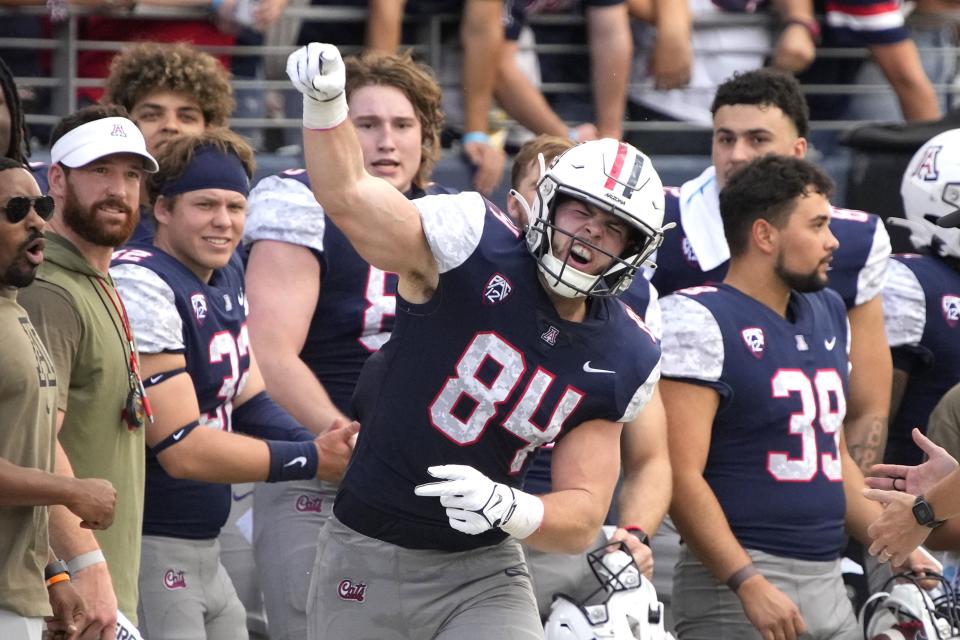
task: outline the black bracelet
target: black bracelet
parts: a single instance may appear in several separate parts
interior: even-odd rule
[[[788,17],[783,22],[784,28],[795,24],[804,27],[815,44],[820,44],[821,40],[821,29],[819,23],[816,19],[811,18],[793,17]]]
[[[726,586],[736,594],[743,583],[754,576],[759,575],[759,571],[754,566],[751,562],[732,573],[726,580]]]

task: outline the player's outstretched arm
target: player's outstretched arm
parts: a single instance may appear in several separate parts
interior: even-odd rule
[[[805,624],[796,605],[753,567],[751,558],[735,538],[715,495],[703,476],[710,445],[713,421],[719,405],[719,395],[711,388],[663,378],[660,387],[668,422],[668,438],[674,482],[670,513],[681,535],[707,569],[719,580],[727,584],[740,599],[748,619],[765,637],[796,638],[805,630]]]
[[[346,235],[354,247],[367,262],[383,270],[399,273],[402,279],[432,291],[438,281],[438,269],[425,238],[416,207],[389,183],[369,175],[364,168],[362,152],[354,129],[347,117],[348,110],[345,89],[345,68],[338,49],[332,44],[311,43],[289,55],[286,71],[293,85],[303,94],[304,154],[313,192],[326,213]]]
[[[230,483],[285,479],[275,477],[274,453],[268,442],[223,430],[199,425],[200,410],[192,379],[184,370],[186,362],[182,354],[141,354],[141,368],[145,378],[167,376],[146,390],[154,413],[155,422],[146,424],[145,440],[147,444],[156,454],[165,471],[173,477],[210,482]],[[302,455],[305,460],[291,469],[280,468],[279,471],[300,471],[301,478],[312,478],[316,470],[316,449],[308,439],[308,443],[281,443],[281,449],[286,445],[300,445],[304,451],[286,456],[294,460]]]

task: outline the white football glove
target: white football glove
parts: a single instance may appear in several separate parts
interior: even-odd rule
[[[303,127],[310,129],[330,129],[342,123],[347,117],[348,109],[345,92],[345,67],[339,51],[336,46],[329,44],[311,43],[293,52],[288,58],[286,72],[295,88],[303,95]]]
[[[429,467],[427,471],[432,476],[444,480],[415,486],[415,495],[440,497],[441,506],[445,506],[451,528],[468,534],[476,535],[497,527],[514,537],[523,539],[535,532],[542,524],[544,509],[543,502],[537,497],[493,481],[472,467],[464,465],[443,465]]]

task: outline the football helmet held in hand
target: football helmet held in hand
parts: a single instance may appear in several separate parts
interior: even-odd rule
[[[623,542],[607,544],[587,554],[588,562],[599,584],[598,588],[580,602],[562,594],[555,595],[545,629],[545,640],[672,640],[672,635],[664,630],[664,609],[652,584],[642,574]],[[609,549],[617,547],[616,551],[609,553]]]

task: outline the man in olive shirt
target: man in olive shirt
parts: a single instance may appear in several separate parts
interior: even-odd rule
[[[0,547],[6,551],[0,557],[0,638],[41,639],[43,616],[48,616],[48,629],[75,634],[82,628],[85,615],[82,600],[69,583],[69,575],[56,562],[48,542],[48,504],[64,504],[93,528],[107,527],[112,522],[116,493],[110,483],[99,479],[78,480],[54,475],[54,432],[56,419],[57,381],[54,365],[23,308],[17,304],[17,291],[33,282],[44,251],[43,229],[53,210],[52,199],[41,196],[38,185],[26,167],[16,160],[0,157],[0,351],[5,361],[0,383],[0,473]]]
[[[48,188],[57,205],[46,240],[46,258],[33,285],[21,292],[20,299],[52,357],[59,382],[57,471],[79,477],[102,477],[110,480],[119,492],[114,525],[92,536],[66,509],[52,508],[50,525],[55,549],[72,569],[74,583],[88,605],[87,626],[80,638],[105,640],[114,638],[117,608],[133,621],[136,615],[145,465],[145,448],[142,424],[147,418],[132,337],[122,303],[107,272],[113,249],[125,243],[138,221],[140,188],[144,172],[157,171],[156,161],[147,153],[143,136],[121,107],[93,106],[65,117],[53,130]]]

